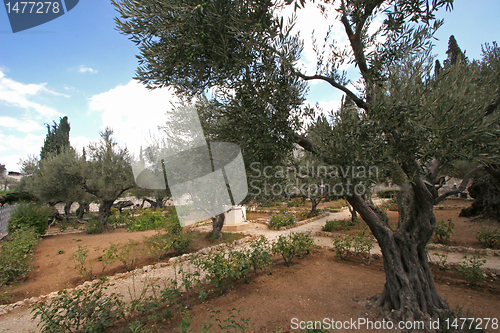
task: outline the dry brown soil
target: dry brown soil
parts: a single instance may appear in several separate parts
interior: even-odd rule
[[[370,266],[366,266],[356,259],[342,261],[336,258],[332,250],[320,249],[302,259],[296,260],[291,267],[286,267],[280,258],[275,258],[276,265],[272,268],[272,275],[262,274],[254,277],[249,284],[237,283],[228,293],[217,297],[211,296],[203,303],[193,304],[190,310],[193,332],[200,332],[204,322],[210,321],[211,311],[218,310],[224,315],[233,308],[242,310],[235,318],[251,318],[252,332],[273,332],[278,326],[290,331],[293,317],[300,321],[316,319],[331,318],[338,320],[350,320],[350,318],[377,318],[376,310],[367,308],[367,298],[382,291],[385,280],[381,258],[375,259]],[[74,269],[70,258],[79,245],[99,246],[104,247],[112,243],[125,243],[130,239],[141,240],[156,233],[152,231],[130,233],[121,228],[98,235],[74,234],[45,237],[37,246],[35,267],[26,280],[18,283],[6,290],[1,291],[4,295],[4,300],[11,301],[44,294],[67,287],[73,287],[84,281]],[[498,279],[489,280],[483,286],[473,287],[466,284],[464,280],[456,276],[448,274],[437,282],[439,291],[452,307],[463,306],[465,311],[469,310],[473,316],[480,318],[489,317],[500,318],[500,284]],[[452,218],[455,228],[449,244],[482,247],[475,238],[477,231],[483,228],[491,229],[500,227],[500,223],[488,220],[478,219],[474,220],[458,217],[461,208],[470,205],[470,201],[460,200],[448,200],[443,203],[444,209],[435,209],[437,221]],[[176,332],[179,322],[176,318],[159,324],[153,328],[153,332]],[[397,212],[387,212],[392,224],[397,222]],[[112,273],[124,271],[120,263],[110,268]],[[138,266],[149,264],[151,261],[144,259]],[[58,254],[58,250],[64,250],[64,254]],[[208,247],[213,244],[201,244]]]
[[[72,255],[76,252],[79,246],[88,246],[90,260],[94,266],[94,273],[99,274],[102,270],[102,263],[96,259],[102,254],[102,250],[112,244],[124,244],[131,240],[142,242],[146,237],[150,237],[157,233],[153,230],[130,232],[123,228],[106,231],[101,234],[90,235],[85,233],[64,234],[44,237],[36,246],[34,268],[23,281],[18,281],[12,285],[0,289],[0,304],[7,304],[36,296],[45,295],[55,291],[74,287],[84,282],[84,278],[74,269],[75,261],[71,260]],[[220,242],[212,242],[203,234],[192,232],[196,240],[187,250],[188,252],[215,245]],[[120,261],[106,268],[103,275],[111,275],[127,271]],[[141,267],[158,262],[148,254],[141,254],[142,259],[137,262],[136,267]],[[160,261],[167,261],[176,254],[171,251]],[[239,239],[243,235],[237,235]],[[226,239],[225,235],[222,241]]]
[[[217,322],[211,317],[214,311],[220,311],[219,319],[224,320],[232,309],[240,310],[239,314],[234,310],[235,319],[250,318],[251,332],[272,332],[280,327],[297,333],[292,321],[296,317],[298,321],[319,320],[326,318],[345,321],[351,319],[367,318],[375,322],[379,315],[378,311],[369,306],[368,298],[382,291],[385,279],[381,258],[374,260],[369,267],[356,260],[344,261],[337,259],[333,250],[320,249],[305,257],[294,261],[291,267],[287,267],[276,257],[276,265],[272,268],[271,275],[263,274],[257,276],[248,283],[239,283],[223,296],[211,297],[204,302],[192,305],[189,311],[192,318],[192,332],[202,332],[203,324],[211,322],[217,327]],[[463,306],[464,315],[468,311],[476,318],[499,318],[500,294],[500,283],[494,282],[494,292],[484,287],[470,287],[460,282],[438,281],[438,288],[441,296],[447,300],[452,308]],[[151,326],[153,332],[178,332],[179,318],[174,319]],[[110,329],[110,332],[122,332],[124,327]],[[374,332],[374,330],[360,329],[359,332]],[[213,332],[220,332],[216,328]]]

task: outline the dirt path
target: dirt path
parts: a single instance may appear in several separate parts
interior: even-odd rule
[[[273,275],[259,276],[248,285],[242,285],[222,297],[211,299],[209,303],[197,304],[192,310],[192,315],[198,319],[193,325],[194,333],[204,320],[208,320],[211,309],[218,309],[246,307],[245,317],[251,317],[256,328],[254,332],[268,332],[279,326],[290,328],[290,318],[300,318],[304,319],[323,318],[334,316],[343,320],[357,316],[367,316],[364,299],[382,290],[385,277],[380,259],[368,267],[355,262],[343,262],[336,259],[332,251],[318,250],[315,254],[299,261],[289,268],[279,264],[273,270]],[[173,266],[163,263],[137,270],[130,273],[119,274],[109,280],[115,285],[107,291],[120,293],[128,300],[139,293],[148,285],[166,286],[174,274]],[[498,294],[482,290],[469,289],[446,282],[437,282],[440,293],[449,301],[452,306],[463,305],[472,310],[476,316],[498,316],[497,310],[500,305]],[[329,220],[337,220],[349,218],[349,211],[343,210],[305,225],[283,231],[270,230],[264,225],[253,223],[243,232],[253,236],[264,235],[270,239],[293,232],[310,232],[314,235]],[[0,316],[0,332],[38,332],[37,321],[33,320],[28,305],[19,303],[13,311]],[[488,256],[485,267],[500,270],[500,256]],[[315,236],[316,244],[323,247],[332,247],[331,237]],[[463,254],[449,252],[448,262],[458,262],[462,260]],[[380,253],[380,249],[376,246],[372,253]],[[439,250],[431,250],[432,253],[439,253]]]

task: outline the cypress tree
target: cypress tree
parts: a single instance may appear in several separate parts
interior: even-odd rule
[[[41,150],[40,156],[41,160],[45,159],[50,153],[60,154],[64,148],[70,146],[69,138],[70,126],[68,122],[68,117],[66,116],[61,118],[58,126],[55,121],[53,125],[46,124],[48,132],[45,139],[44,144]]]

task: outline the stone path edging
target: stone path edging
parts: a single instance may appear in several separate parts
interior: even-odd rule
[[[500,250],[486,249],[478,249],[469,247],[461,246],[449,246],[441,244],[432,243],[427,245],[427,248],[430,249],[439,250],[445,252],[456,252],[474,254],[479,254],[489,256],[500,256]]]

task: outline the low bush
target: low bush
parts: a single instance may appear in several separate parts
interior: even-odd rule
[[[108,220],[108,223],[113,226],[120,224],[128,224],[130,219],[129,214],[130,216],[130,211],[124,209],[121,213],[117,208],[111,208],[111,213]]]
[[[115,321],[124,317],[124,306],[123,302],[118,295],[114,294],[108,295],[104,292],[106,288],[101,282],[87,289],[80,289],[69,293],[65,290],[59,291],[58,296],[49,301],[36,304],[32,311],[33,315],[33,319],[39,318],[42,332],[56,333],[61,332],[104,332],[106,328],[112,326]]]
[[[272,252],[276,254],[281,254],[287,266],[290,266],[292,261],[295,256],[304,254],[310,252],[314,246],[314,241],[309,233],[292,233],[288,235],[280,235],[277,240],[273,243],[272,248]]]
[[[119,247],[117,253],[117,259],[123,263],[127,271],[131,271],[131,270],[135,269],[136,265],[140,258],[142,258],[143,253],[139,242],[129,239],[129,242]]]
[[[281,206],[281,202],[277,201],[260,201],[262,202],[258,202],[257,206],[260,208],[276,207],[280,207]]]
[[[89,219],[85,224],[86,228],[86,233],[89,234],[99,234],[103,232],[103,224],[97,220],[93,219]]]
[[[336,252],[337,257],[343,260],[346,260],[348,255],[352,253],[361,257],[365,262],[368,266],[370,264],[371,258],[370,250],[373,248],[372,238],[363,234],[364,233],[359,233],[356,235],[335,235],[332,239],[334,248]]]
[[[263,235],[250,244],[249,249],[223,251],[216,253],[210,253],[206,256],[195,256],[192,262],[198,270],[202,270],[206,272],[205,281],[213,285],[214,289],[221,291],[226,291],[229,280],[236,281],[244,278],[248,283],[249,274],[253,268],[254,273],[258,270],[266,270],[272,264],[271,245]],[[306,247],[304,244],[300,245],[296,240],[296,246]]]
[[[7,239],[3,240],[0,244],[0,286],[12,283],[16,278],[25,276],[32,269],[33,255],[33,250],[39,240],[39,235],[34,228],[22,227],[9,234]]]
[[[457,272],[462,276],[468,280],[473,286],[479,281],[486,279],[485,272],[480,268],[487,262],[480,255],[474,254],[470,258],[466,253],[463,258],[464,259],[456,268]]]
[[[453,233],[454,225],[451,219],[449,219],[446,221],[442,220],[437,223],[435,228],[434,235],[438,243],[442,244],[446,244],[450,238]]]
[[[170,235],[165,233],[157,232],[157,234],[146,239],[145,242],[146,248],[149,254],[153,255],[157,260],[164,258],[166,254],[172,247],[172,241]]]
[[[300,207],[302,203],[300,202],[302,201],[288,201],[287,203],[287,207],[291,208],[292,207]]]
[[[260,237],[251,242],[249,248],[250,248],[249,252],[250,260],[255,272],[259,270],[263,270],[267,271],[268,267],[272,264],[272,256],[271,254],[272,250],[272,246],[269,242],[266,237],[261,235]]]
[[[141,215],[130,219],[126,222],[128,230],[131,231],[140,231],[156,229],[161,229],[165,227],[167,219],[160,210],[153,212],[149,209],[144,209]]]
[[[484,246],[488,248],[496,248],[500,247],[500,228],[497,229],[492,231],[488,231],[484,230],[479,231],[476,237],[479,242]]]
[[[177,254],[183,253],[188,248],[191,243],[191,238],[189,234],[183,233],[178,234],[169,236],[172,243],[172,247]]]
[[[338,210],[346,206],[346,201],[344,199],[341,199],[334,201],[332,204],[325,208],[332,210]]]
[[[333,243],[333,245],[336,252],[337,257],[343,260],[345,260],[350,252],[351,246],[352,246],[350,237],[345,235],[336,235],[332,237]]]
[[[9,233],[11,233],[18,229],[22,227],[33,227],[39,235],[43,235],[48,227],[48,217],[52,212],[52,208],[48,206],[29,203],[21,203],[15,207],[8,222]]]
[[[354,224],[351,219],[348,220],[346,219],[343,220],[327,221],[325,225],[326,226],[323,226],[321,230],[327,232],[329,232],[341,230],[349,230]]]
[[[269,223],[269,227],[279,229],[279,228],[295,224],[296,222],[296,218],[294,214],[286,212],[287,213],[280,214],[276,214],[272,216]]]
[[[74,268],[78,271],[81,276],[87,280],[92,280],[103,276],[106,268],[110,265],[114,263],[118,260],[118,246],[114,244],[110,244],[110,247],[106,248],[102,250],[103,255],[99,256],[98,260],[102,265],[100,272],[95,270],[94,262],[89,258],[89,254],[88,245],[83,246],[79,246],[76,252],[72,254],[71,260],[75,262]],[[101,250],[97,246],[96,250]]]

